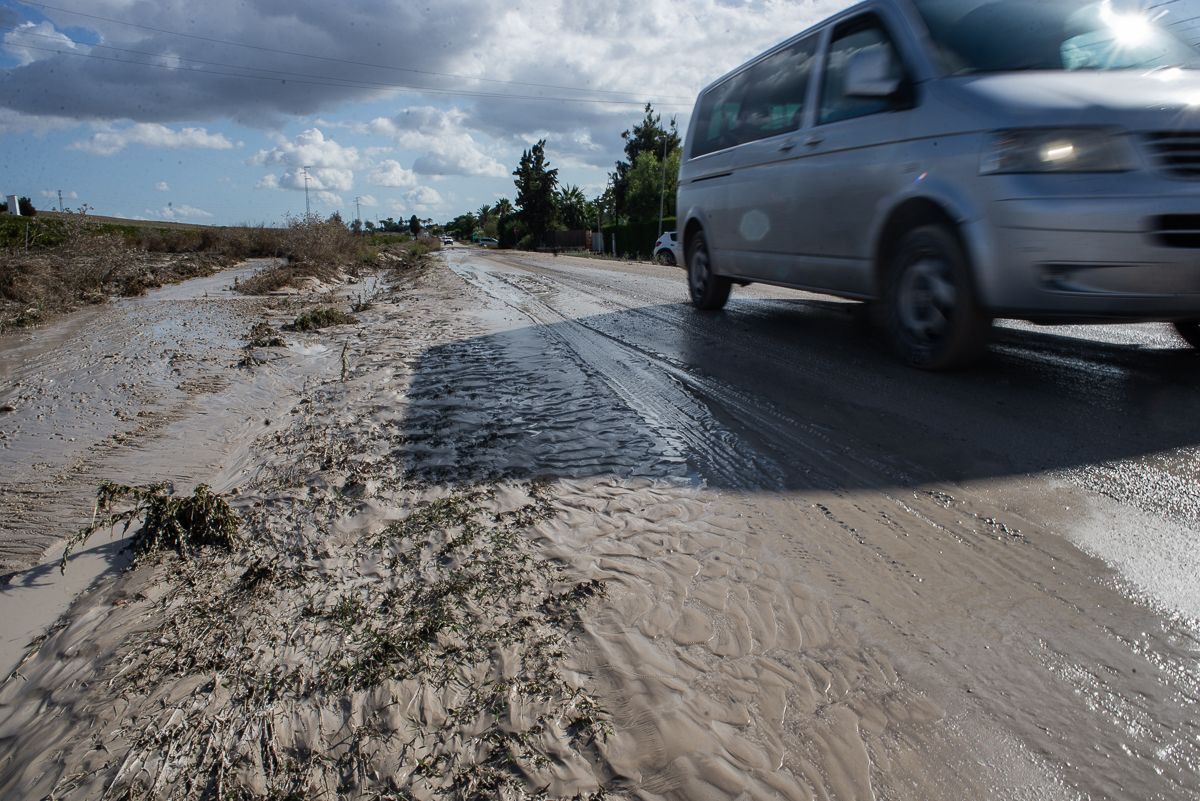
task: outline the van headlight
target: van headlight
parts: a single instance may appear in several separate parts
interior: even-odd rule
[[[1029,129],[1000,131],[992,134],[983,152],[980,170],[982,174],[1026,173],[1053,173],[1121,172],[1135,169],[1136,157],[1128,137],[1119,131],[1099,129]]]

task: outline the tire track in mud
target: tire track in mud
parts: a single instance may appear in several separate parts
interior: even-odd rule
[[[585,289],[583,302],[574,293],[584,279],[559,279],[535,268],[534,276],[461,265],[456,269],[488,295],[500,298],[540,324],[582,333],[566,336],[579,362],[596,365],[640,363],[640,376],[678,411],[655,418],[697,427],[696,405],[701,406],[705,429],[726,422],[724,433],[688,455],[703,468],[727,458],[713,447],[745,452],[753,442],[756,463],[778,464],[780,453],[791,454],[789,492],[768,503],[776,520],[788,520],[778,557],[810,575],[809,595],[839,598],[855,607],[856,628],[868,633],[947,710],[932,717],[962,740],[986,744],[988,757],[969,761],[972,771],[1010,784],[1006,797],[1070,797],[1072,788],[1088,797],[1191,798],[1200,766],[1200,731],[1185,711],[1195,706],[1200,680],[1193,661],[1199,645],[1189,626],[1155,619],[1123,597],[1106,569],[1081,555],[1017,504],[1009,488],[994,481],[975,487],[917,480],[924,472],[841,431],[798,421],[762,399],[702,374],[679,361],[592,325],[597,313],[620,307],[612,296]],[[666,637],[672,648],[698,647],[684,634],[685,645],[670,639],[676,630],[713,632],[720,617],[677,606],[666,612],[632,606],[615,615],[614,630],[636,620],[652,649],[654,637]],[[629,583],[657,557],[649,552],[631,557],[635,564],[609,565],[619,581]],[[640,596],[688,597],[646,577]],[[730,489],[775,490],[762,469],[751,482],[730,483]],[[675,674],[662,680],[675,691],[690,686],[695,677]],[[746,509],[747,518],[764,514],[757,501]],[[704,772],[694,764],[671,781]],[[737,540],[739,530],[721,531],[723,542]],[[1012,775],[1027,777],[1024,790],[1007,780]],[[953,746],[940,751],[962,767]],[[613,686],[623,687],[647,677],[627,677]],[[748,770],[749,763],[732,761],[736,774]],[[870,660],[856,654],[848,660],[856,666]],[[937,751],[932,737],[920,746]],[[845,789],[841,797],[865,797]]]

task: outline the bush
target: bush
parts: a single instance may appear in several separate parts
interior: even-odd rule
[[[291,330],[302,332],[314,331],[338,325],[353,324],[358,322],[354,316],[331,307],[321,307],[304,313],[297,317],[291,326]]]

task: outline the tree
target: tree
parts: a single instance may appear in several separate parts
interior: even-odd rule
[[[588,201],[579,186],[564,185],[557,194],[556,202],[559,222],[569,230],[579,230],[589,227],[588,208]]]
[[[414,237],[419,235],[422,229],[422,225],[420,220],[414,213],[409,220],[409,231]]]
[[[652,104],[647,103],[641,123],[622,133],[622,137],[625,141],[624,149],[626,156],[625,160],[617,162],[614,172],[610,174],[610,185],[612,189],[616,215],[634,217],[627,211],[627,195],[629,187],[629,175],[641,153],[650,153],[660,160],[665,156],[680,147],[681,142],[675,120],[671,120],[668,128],[662,128],[661,115],[653,112]]]
[[[555,198],[558,171],[549,167],[545,154],[546,140],[542,139],[528,150],[524,151],[517,169],[513,173],[517,190],[516,203],[522,221],[535,245],[542,242],[553,221],[555,212]]]
[[[628,218],[637,221],[657,221],[661,212],[665,218],[675,215],[675,197],[681,152],[677,149],[668,154],[665,166],[654,153],[644,151],[640,154],[629,172],[625,208]]]

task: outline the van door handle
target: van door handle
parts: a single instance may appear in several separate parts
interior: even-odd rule
[[[789,152],[795,148],[797,144],[796,140],[792,138],[789,138],[782,143],[779,147],[779,150],[783,152]]]
[[[826,139],[822,136],[816,135],[812,135],[805,140],[806,146],[811,147],[815,147],[821,145]]]

